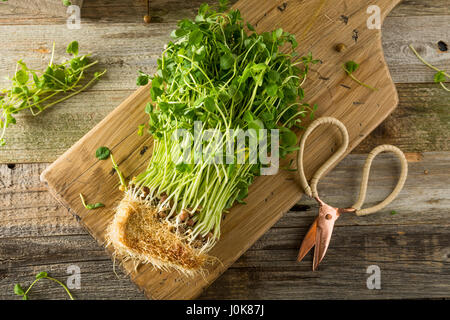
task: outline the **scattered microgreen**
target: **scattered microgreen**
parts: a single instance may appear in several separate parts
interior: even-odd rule
[[[218,163],[206,166],[207,158],[198,164],[173,161],[176,142],[171,138],[173,133],[180,128],[194,132],[194,123],[201,123],[198,135],[202,135],[211,129],[224,132],[252,129],[267,129],[267,141],[271,141],[271,129],[279,129],[281,133],[279,153],[282,158],[297,149],[297,137],[292,129],[299,126],[303,118],[315,111],[317,107],[302,102],[304,95],[302,87],[310,65],[318,63],[310,53],[302,57],[295,52],[298,45],[293,35],[279,28],[271,32],[257,33],[254,27],[244,22],[238,9],[225,11],[227,1],[220,1],[219,10],[215,10],[207,4],[202,4],[195,19],[182,19],[171,35],[173,39],[157,61],[157,72],[152,76],[139,71],[137,85],[151,84],[150,94],[152,101],[146,105],[145,111],[149,116],[148,129],[155,139],[152,157],[146,171],[137,176],[133,181],[136,186],[147,187],[152,195],[164,193],[173,201],[172,212],[180,212],[188,206],[194,208],[202,207],[201,213],[196,218],[196,224],[189,236],[192,240],[200,234],[205,235],[211,231],[215,237],[219,236],[222,213],[236,202],[242,203],[247,196],[249,187],[254,179],[267,164],[262,164],[259,159],[255,164]],[[213,139],[204,142],[203,148],[213,148]],[[222,146],[235,138],[224,135]]]
[[[356,78],[353,74],[359,67],[360,65],[353,61],[347,61],[343,66],[344,71],[347,73],[350,78],[362,86],[363,86],[374,91],[377,91],[378,89],[371,86],[362,82]]]
[[[67,0],[62,0],[63,5],[66,6],[70,6],[72,4],[71,1]]]
[[[434,76],[434,82],[439,84],[443,89],[449,92],[450,92],[450,89],[443,84],[447,81],[447,78],[450,78],[450,75],[444,71],[437,68],[429,63],[416,51],[414,47],[410,44],[409,47],[420,61],[427,66],[437,72]]]
[[[398,212],[394,210],[393,210],[389,213],[392,215],[396,215]]]
[[[102,146],[96,150],[95,156],[100,160],[104,160],[108,159],[111,153],[110,149],[108,147]]]
[[[120,190],[122,191],[126,191],[127,189],[126,185],[126,181],[121,171],[120,171],[118,166],[113,157],[112,152],[110,155],[110,158],[112,162],[114,170],[117,172],[119,178],[120,184]]]
[[[22,300],[28,300],[29,298],[29,292],[34,285],[40,280],[43,279],[47,279],[57,283],[62,286],[67,293],[70,299],[74,301],[74,298],[65,284],[58,280],[49,276],[47,272],[43,271],[44,272],[39,272],[35,277],[35,279],[31,284],[26,291],[24,290],[20,284],[15,284],[14,289],[14,293],[17,295],[22,297]]]
[[[21,60],[18,61],[15,74],[11,81],[11,88],[0,91],[0,129],[2,130],[0,134],[0,146],[5,144],[5,138],[6,129],[12,124],[16,123],[15,115],[24,110],[29,109],[34,117],[46,109],[56,104],[66,100],[78,94],[83,91],[102,76],[106,71],[95,73],[91,80],[84,84],[80,84],[85,75],[86,71],[99,62],[97,61],[89,62],[89,55],[78,55],[78,42],[74,41],[69,44],[66,51],[73,56],[72,58],[60,64],[53,63],[54,51],[54,44],[50,61],[46,69],[42,71],[31,69]]]
[[[82,196],[81,192],[80,195],[81,201],[84,207],[89,210],[100,208],[106,206],[102,203],[88,204],[86,204],[83,194]]]
[[[100,146],[96,151],[95,156],[100,160],[105,160],[109,158],[111,159],[113,166],[114,169],[117,173],[119,177],[120,181],[121,189],[126,190],[126,183],[125,179],[114,159],[112,153],[109,148],[105,146]],[[145,125],[143,125],[142,129],[140,129],[140,125],[138,130],[142,130],[143,130]],[[83,205],[84,201],[82,196],[80,193],[80,197],[82,198]],[[99,204],[102,206],[104,205]],[[85,207],[87,207],[86,204]],[[138,132],[139,135],[139,131]]]
[[[145,127],[145,124],[142,124],[138,126],[138,129],[137,133],[139,136],[143,136]]]

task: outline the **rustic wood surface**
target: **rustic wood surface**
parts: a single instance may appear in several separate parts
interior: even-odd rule
[[[27,12],[38,14],[44,14],[52,16],[63,17],[67,17],[67,11],[68,7],[64,5],[62,0],[11,0],[7,0],[7,5],[13,8],[17,7],[26,9]],[[83,4],[83,0],[70,0],[70,5],[76,5],[81,8]]]
[[[405,47],[411,41],[431,62],[449,70],[448,53],[438,51],[436,41],[449,41],[443,25],[449,21],[449,8],[446,1],[403,1],[386,19],[383,29],[383,43],[387,61],[399,92],[400,102],[398,109],[355,150],[360,153],[368,152],[376,144],[387,142],[396,144],[408,152],[412,172],[402,197],[380,214],[365,218],[344,217],[340,219],[327,259],[329,268],[318,274],[310,274],[308,261],[298,266],[292,259],[305,232],[315,213],[312,203],[304,201],[281,220],[204,293],[203,298],[354,298],[449,297],[448,232],[449,176],[445,174],[448,169],[449,95],[432,83],[433,72],[420,64]],[[0,166],[0,298],[13,298],[12,287],[15,282],[28,283],[36,272],[44,269],[62,278],[68,265],[78,264],[82,271],[82,289],[74,291],[77,298],[144,298],[119,270],[120,280],[112,273],[112,263],[106,254],[52,198],[38,180],[38,176],[48,164],[13,164],[27,162],[48,162],[53,160],[97,123],[133,90],[136,69],[153,70],[154,61],[176,20],[183,16],[192,14],[201,1],[154,1],[158,24],[147,26],[139,23],[145,7],[139,0],[126,7],[108,1],[92,0],[85,4],[86,27],[107,31],[116,28],[117,47],[110,48],[108,59],[102,62],[114,76],[101,83],[75,101],[70,101],[36,118],[22,117],[17,131],[11,131],[10,138],[14,140],[14,148],[0,151],[0,162],[11,164]],[[66,21],[56,18],[35,16],[1,5],[0,10],[0,28],[7,39],[0,50],[0,72],[11,74],[17,57],[24,57],[38,66],[43,65],[56,32],[43,35]],[[363,156],[351,155],[321,183],[321,193],[335,205],[349,204],[353,198],[359,171],[354,168],[355,163],[361,163]],[[367,290],[365,286],[365,270],[369,264],[379,264],[382,270],[382,290]],[[63,298],[63,293],[55,286],[43,284],[33,292],[38,298]],[[393,172],[381,172],[371,185],[385,192]],[[96,38],[85,44],[86,52],[101,47],[102,42]],[[32,38],[33,30],[41,30],[42,41]],[[341,183],[353,185],[352,189],[342,192]],[[61,41],[68,42],[72,37],[68,33]],[[380,199],[384,196],[375,191],[373,198]],[[399,213],[391,216],[389,211],[394,209]],[[46,131],[40,129],[45,121]]]
[[[258,32],[271,31],[279,27],[295,35],[301,43],[297,51],[300,55],[306,51],[317,52],[316,57],[323,61],[314,66],[316,73],[308,76],[308,80],[304,87],[307,102],[321,106],[314,115],[336,117],[347,126],[349,138],[349,146],[345,153],[349,152],[388,116],[397,107],[398,97],[383,56],[379,30],[370,30],[366,27],[368,0],[328,2],[324,1],[292,2],[277,10],[272,1],[242,0],[235,4],[246,21],[254,26]],[[41,180],[46,182],[51,193],[69,210],[101,245],[105,244],[107,227],[113,219],[116,205],[124,195],[117,189],[117,177],[111,174],[111,163],[97,160],[93,155],[98,146],[105,145],[111,148],[115,158],[126,178],[130,180],[144,169],[152,152],[153,140],[150,135],[136,136],[136,128],[148,119],[143,110],[150,99],[149,87],[144,87],[137,90],[42,173]],[[229,267],[286,212],[300,199],[302,190],[295,179],[296,173],[280,170],[278,174],[257,178],[249,189],[246,205],[235,205],[222,223],[220,240],[209,253],[218,260],[205,268],[207,272],[187,278],[176,272],[161,272],[148,265],[136,268],[132,262],[122,264],[131,278],[151,299],[191,299],[197,297]],[[304,164],[310,175],[331,156],[340,136],[333,127],[323,126],[312,133],[305,151]],[[363,82],[370,82],[379,89],[375,91],[356,85],[342,70],[342,65],[350,59],[354,59],[364,64],[365,69],[357,74]],[[79,198],[80,192],[92,199],[101,199],[105,207],[94,212],[83,208]],[[398,1],[384,0],[379,2],[383,19]],[[346,52],[338,53],[330,43],[337,42],[347,42]],[[343,12],[352,17],[345,23],[337,21]],[[310,12],[318,12],[317,19],[311,18]],[[358,29],[358,39],[351,39]],[[145,154],[140,151],[144,148],[149,148]]]
[[[450,280],[450,247],[448,211],[450,204],[450,189],[449,152],[429,152],[419,154],[409,164],[409,175],[405,188],[395,202],[377,214],[365,217],[344,214],[338,221],[328,254],[317,272],[311,273],[312,258],[309,254],[301,264],[295,262],[299,244],[318,211],[314,201],[304,199],[288,213],[260,239],[229,269],[205,291],[201,298],[251,299],[276,298],[284,299],[365,298],[403,298],[448,297]],[[113,263],[105,252],[46,190],[39,180],[39,175],[47,164],[17,164],[13,169],[4,164],[0,168],[1,184],[0,201],[5,204],[0,210],[2,221],[0,225],[0,299],[14,298],[13,283],[29,284],[36,273],[44,269],[60,279],[65,279],[67,266],[76,265],[81,269],[81,290],[72,290],[77,299],[140,299],[145,297],[117,267],[118,278],[113,272]],[[355,199],[365,155],[351,154],[321,181],[319,188],[323,198],[337,206],[350,205]],[[370,182],[368,204],[384,198],[394,185],[399,168],[392,165],[391,155],[383,155],[375,160]],[[33,298],[66,298],[62,289],[44,281],[33,292]],[[366,285],[366,268],[372,264],[381,267],[381,290],[367,290]],[[398,213],[392,216],[392,209]]]
[[[177,20],[185,16],[192,16],[201,1],[172,1],[160,0],[152,2],[156,14],[161,16],[157,23],[146,25],[141,22],[145,7],[141,1],[131,1],[131,6],[123,6],[122,2],[102,0],[90,0],[83,7],[82,29],[78,30],[67,30],[64,19],[48,18],[20,12],[0,3],[0,28],[4,41],[0,49],[0,74],[12,76],[15,69],[15,61],[20,57],[32,67],[41,68],[48,62],[53,41],[56,41],[56,57],[62,59],[66,45],[74,39],[80,40],[80,52],[92,52],[100,61],[99,70],[108,69],[105,79],[83,94],[36,117],[28,113],[17,115],[17,124],[7,130],[8,144],[3,147],[0,153],[0,162],[15,163],[53,161],[76,142],[136,89],[135,83],[137,70],[152,72],[155,68],[156,62]],[[400,100],[400,106],[393,118],[398,127],[422,127],[426,123],[421,116],[411,119],[401,116],[403,110],[408,110],[411,99],[417,108],[423,107],[419,99],[425,99],[426,109],[433,108],[433,114],[436,118],[435,129],[432,133],[424,132],[420,137],[421,142],[416,149],[424,151],[438,150],[443,143],[450,138],[444,119],[448,100],[438,86],[423,84],[432,82],[433,71],[424,66],[406,46],[411,42],[429,62],[449,71],[450,67],[449,52],[440,52],[437,48],[437,41],[450,42],[446,26],[449,17],[448,0],[439,0],[432,3],[423,1],[404,1],[392,11],[384,23],[382,39],[386,60],[400,95],[406,98]],[[5,77],[0,77],[0,89],[9,83]],[[407,141],[395,141],[402,149]],[[370,151],[367,147],[356,149],[363,153]],[[441,136],[433,135],[438,129]],[[415,83],[406,87],[403,83]],[[40,130],[44,125],[47,130]]]

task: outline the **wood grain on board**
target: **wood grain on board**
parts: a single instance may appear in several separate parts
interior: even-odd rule
[[[271,30],[278,27],[295,34],[301,44],[299,53],[314,52],[315,58],[323,60],[311,75],[305,88],[307,101],[320,105],[316,116],[328,115],[336,117],[346,124],[350,137],[350,151],[392,112],[398,101],[396,90],[390,77],[382,52],[380,30],[368,30],[366,25],[368,1],[328,1],[290,2],[280,11],[283,1],[269,1],[262,3],[256,0],[238,1],[235,6],[240,9],[244,18],[255,26],[258,31]],[[42,174],[42,179],[47,182],[50,190],[80,221],[101,245],[104,241],[105,228],[113,217],[115,204],[120,200],[121,195],[117,188],[117,177],[112,171],[109,161],[97,161],[93,155],[98,146],[105,145],[111,148],[119,165],[126,176],[131,177],[143,169],[151,154],[152,142],[149,136],[137,137],[136,127],[147,120],[142,110],[149,99],[148,87],[143,87],[135,92],[63,155]],[[158,299],[195,298],[240,256],[286,212],[300,200],[301,192],[292,172],[281,171],[275,176],[259,177],[250,189],[247,205],[234,206],[223,222],[221,239],[210,253],[222,261],[210,267],[205,278],[200,276],[188,279],[174,272],[160,272],[147,265],[141,266],[135,271],[130,264],[124,264],[132,279],[149,297]],[[305,164],[309,175],[328,157],[339,140],[333,129],[320,127],[311,137],[306,152]],[[362,80],[378,88],[378,91],[371,91],[352,82],[342,70],[342,64],[348,60],[355,60],[362,66],[355,75]],[[79,200],[79,192],[88,195],[87,202],[100,201],[106,204],[106,208],[93,211],[85,210]],[[384,17],[398,1],[384,0],[377,2]],[[340,55],[332,49],[337,42],[346,42],[348,49]],[[343,13],[352,18],[345,23],[336,24]],[[360,102],[359,108],[354,108],[354,102]],[[353,35],[352,42],[348,41],[348,34]]]

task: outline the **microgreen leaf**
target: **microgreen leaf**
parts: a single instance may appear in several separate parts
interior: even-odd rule
[[[359,66],[360,65],[353,61],[347,61],[343,66],[343,68],[350,78],[362,86],[363,86],[374,91],[377,91],[378,89],[373,87],[369,85],[364,83],[356,78],[353,74],[359,67]]]
[[[297,137],[295,133],[289,129],[287,128],[280,128],[280,130],[281,142],[284,146],[289,147],[293,146],[297,144]]]
[[[443,70],[441,70],[427,62],[414,48],[410,43],[409,47],[420,61],[425,65],[430,68],[437,72],[434,76],[434,82],[439,84],[442,88],[448,92],[450,92],[450,89],[446,87],[444,83],[446,80],[446,78],[450,78],[449,74]]]
[[[84,197],[80,192],[80,198],[82,203],[85,208],[89,210],[96,209],[102,207],[104,207],[104,205],[103,203],[87,204],[85,201]]]
[[[251,24],[247,22],[247,28],[251,31],[255,32],[256,30]]]
[[[434,76],[434,82],[437,83],[445,82],[446,80],[446,79],[445,75],[443,71],[441,71],[437,72]]]
[[[24,70],[19,70],[16,72],[15,79],[19,84],[24,85],[26,84],[29,78],[29,77],[28,73]]]
[[[146,124],[142,124],[138,126],[138,129],[137,133],[139,136],[143,136],[145,125]]]
[[[71,41],[73,42],[69,43],[68,47],[66,48],[66,52],[75,56],[79,55],[78,54],[79,46],[77,41]]]
[[[227,54],[220,57],[220,65],[221,69],[226,70],[230,69],[233,65],[234,63],[234,59],[231,55]]]
[[[49,276],[47,272],[43,271],[44,272],[39,272],[35,277],[35,279],[30,285],[26,291],[19,285],[21,284],[15,284],[14,289],[14,293],[19,296],[22,296],[22,300],[29,300],[28,293],[35,284],[40,280],[45,278],[46,279],[57,283],[64,288],[68,295],[71,300],[75,300],[65,284],[58,280]]]
[[[105,160],[110,157],[111,152],[109,148],[104,146],[100,146],[96,151],[95,156],[100,160]]]
[[[63,5],[66,6],[70,6],[71,5],[71,1],[69,0],[62,0]]]
[[[41,272],[36,275],[36,279],[40,279],[48,276],[47,272],[43,271]]]
[[[95,65],[98,61],[90,62],[87,56],[78,56],[78,42],[74,41],[68,45],[67,52],[74,55],[71,59],[60,64],[53,63],[54,46],[51,60],[44,72],[40,71],[30,70],[23,61],[19,60],[17,63],[18,69],[13,78],[10,88],[2,91],[0,98],[0,128],[2,128],[0,135],[0,146],[5,144],[5,138],[6,130],[11,124],[15,124],[17,120],[11,115],[27,109],[35,116],[52,106],[68,99],[84,91],[93,83],[101,77],[106,71],[100,72],[95,72],[93,78],[80,86],[81,81],[84,77],[85,71]],[[29,81],[31,75],[33,81]]]
[[[104,207],[104,204],[102,203],[96,203],[94,204],[88,204],[87,203],[86,208],[90,210],[92,209],[96,209],[102,207]]]
[[[349,75],[350,74],[351,74],[359,68],[359,64],[357,64],[357,63],[353,61],[349,61],[345,63],[345,69]]]
[[[16,295],[23,296],[25,293],[23,289],[20,284],[15,284],[14,288],[14,292]]]
[[[189,38],[189,44],[195,46],[201,45],[200,44],[203,38],[203,33],[198,29],[190,33]]]
[[[136,82],[137,85],[139,86],[143,86],[148,84],[149,80],[149,76],[145,74],[140,74],[137,79]]]

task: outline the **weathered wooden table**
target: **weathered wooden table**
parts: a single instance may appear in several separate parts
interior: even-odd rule
[[[315,202],[305,199],[288,213],[203,294],[202,298],[250,299],[399,298],[441,298],[450,296],[450,239],[449,235],[450,197],[450,116],[450,95],[433,82],[433,72],[421,64],[407,47],[411,42],[428,61],[446,70],[450,70],[450,52],[439,50],[437,42],[449,43],[450,6],[448,0],[404,0],[387,18],[383,27],[383,44],[387,61],[401,100],[397,110],[320,183],[321,197],[338,206],[349,205],[355,199],[363,161],[371,148],[382,143],[396,144],[407,153],[410,171],[406,185],[400,196],[387,208],[375,215],[364,217],[345,215],[338,221],[329,251],[319,271],[311,273],[311,257],[299,265],[295,260],[299,245],[316,213]],[[152,71],[166,41],[177,20],[194,14],[201,1],[160,0],[152,1],[154,23],[147,25],[141,22],[145,9],[145,1],[88,0],[83,6],[81,30],[68,30],[65,19],[32,14],[0,2],[0,75],[13,75],[17,58],[23,58],[29,65],[41,68],[47,63],[53,40],[57,46],[56,56],[61,57],[68,42],[77,39],[83,52],[93,52],[108,71],[107,77],[87,92],[36,117],[26,114],[18,116],[18,124],[8,131],[8,144],[0,150],[0,299],[14,299],[13,287],[15,283],[29,284],[37,272],[45,270],[55,277],[65,280],[68,266],[75,265],[81,269],[81,289],[72,290],[76,299],[144,299],[143,295],[116,267],[117,276],[113,271],[113,263],[105,252],[51,196],[38,179],[41,171],[88,131],[134,90],[137,70]],[[398,168],[392,165],[390,155],[378,158],[371,174],[369,203],[385,197],[394,185]],[[42,282],[32,290],[31,298],[65,298],[62,289],[50,283]],[[366,285],[367,267],[378,265],[381,272],[381,290],[369,290]],[[7,86],[7,80],[1,77],[0,87]]]

